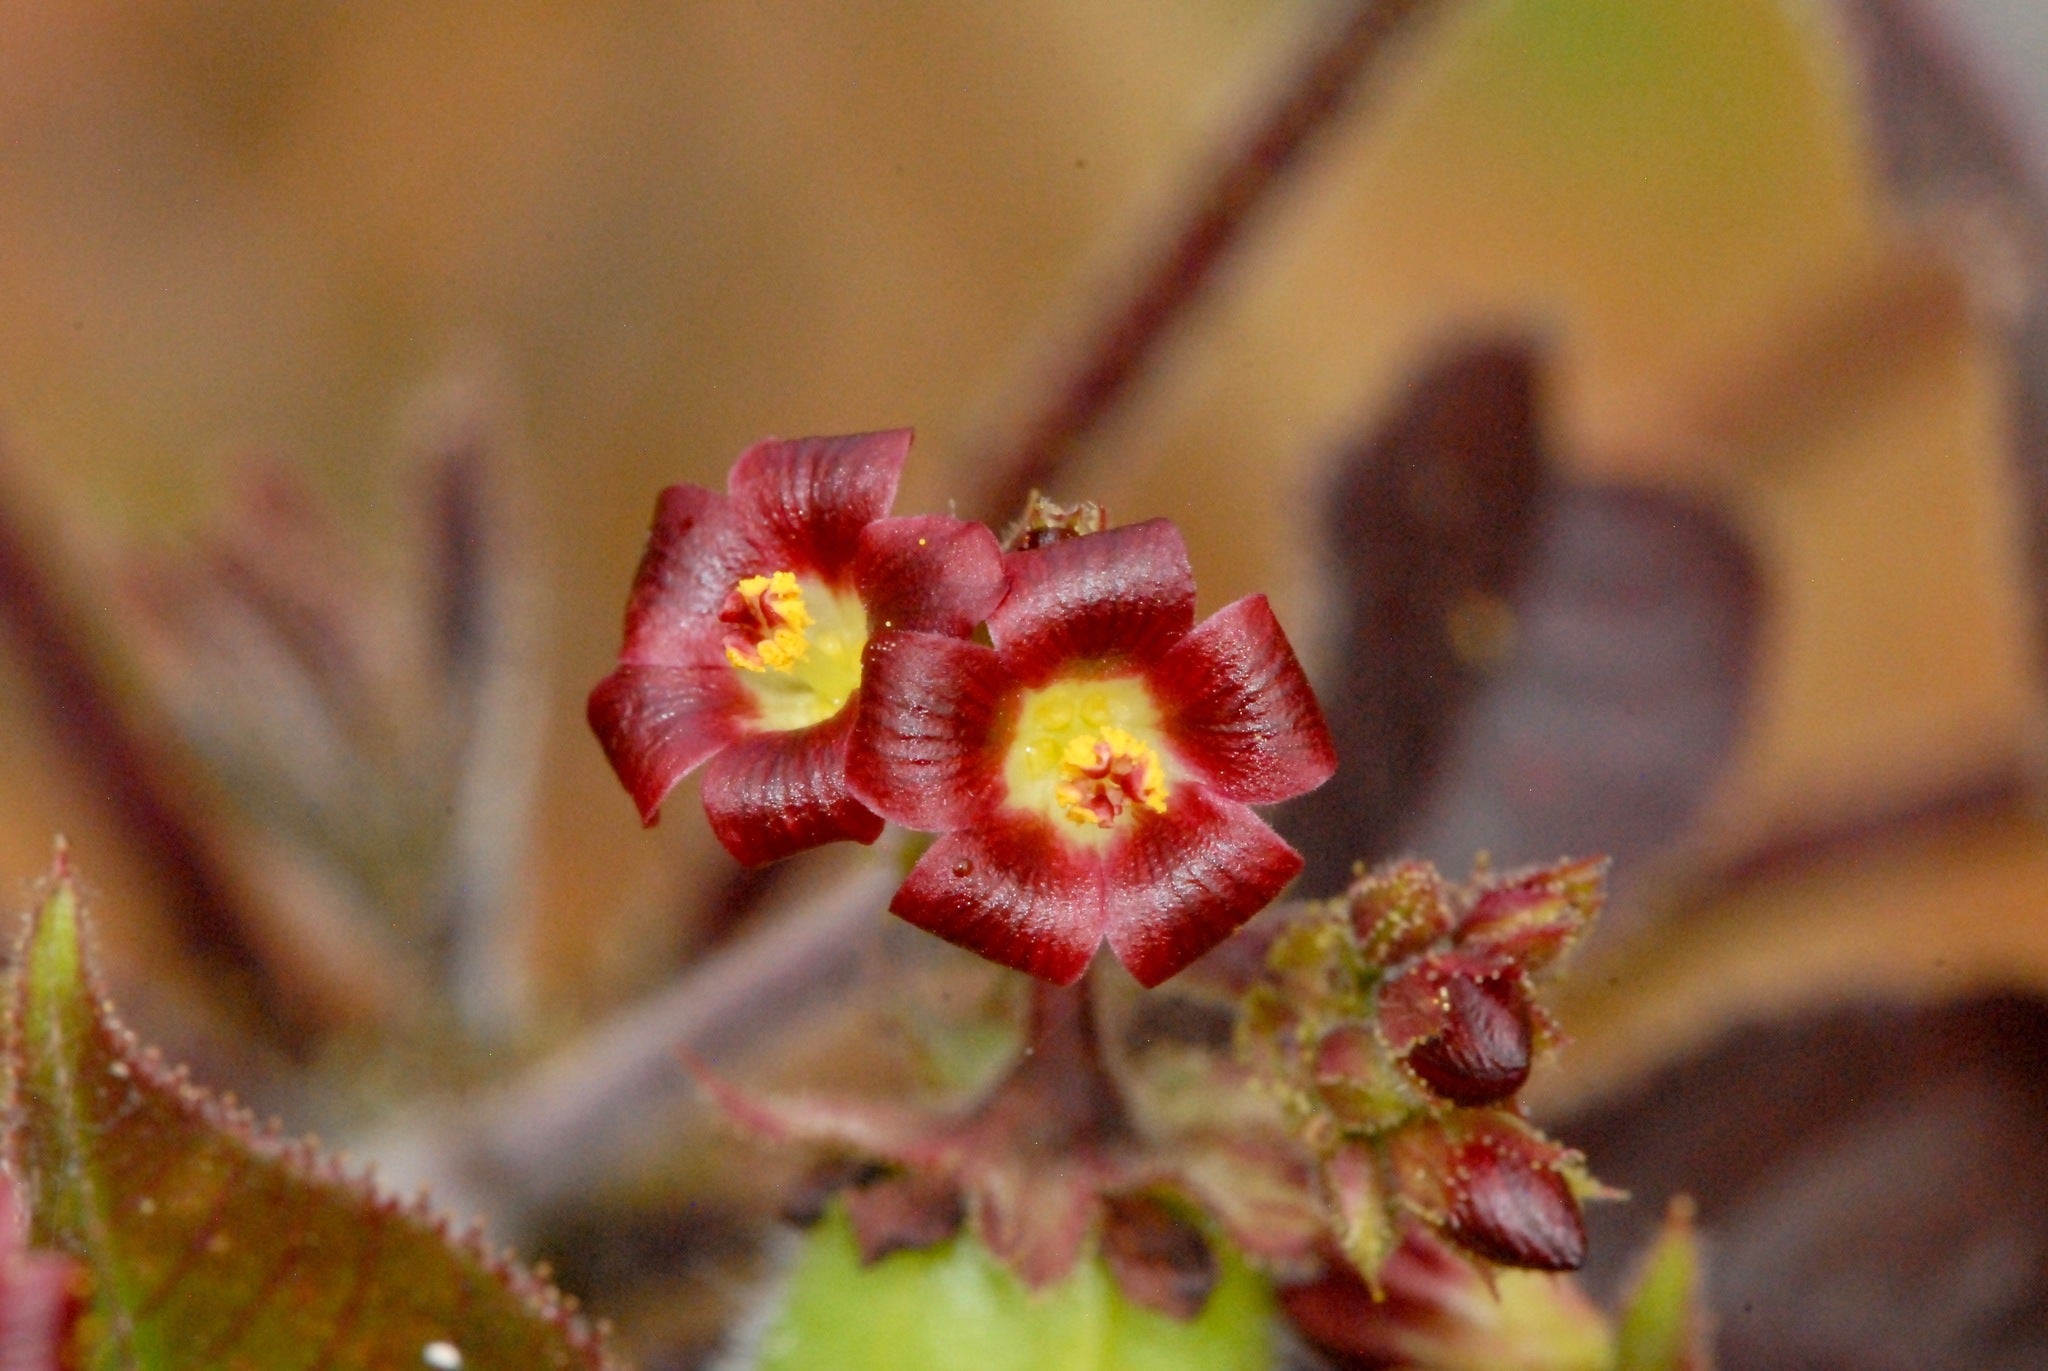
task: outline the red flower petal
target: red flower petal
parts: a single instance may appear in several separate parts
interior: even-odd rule
[[[727,484],[741,521],[770,539],[787,558],[789,569],[816,574],[831,584],[843,586],[849,581],[863,527],[888,514],[912,439],[910,429],[874,433],[759,442],[742,454],[731,470]]]
[[[692,484],[667,487],[658,498],[648,541],[627,604],[622,662],[685,666],[720,658],[716,634],[706,626],[740,578],[763,571],[766,554],[746,537],[727,497]]]
[[[830,719],[808,728],[755,733],[736,741],[709,761],[702,787],[704,805],[714,833],[734,857],[744,865],[759,865],[829,842],[848,839],[865,844],[874,842],[884,827],[883,820],[859,802],[846,785],[846,745],[857,710],[857,698]]]
[[[991,638],[1013,672],[1028,684],[1037,686],[1068,662],[1131,657],[1145,662],[1160,656],[1193,626],[1195,586],[1185,544],[1177,528],[1167,520],[1155,520],[1053,543],[1041,549],[1010,554],[1003,559],[1010,579],[1010,593],[988,619]]]
[[[1303,867],[1302,858],[1245,806],[1185,782],[1176,788],[1163,815],[1140,812],[1130,837],[1110,850],[1106,883],[1112,910],[1106,937],[1118,957],[1140,983],[1148,988],[1160,984],[1224,939],[1273,900]]]
[[[869,525],[860,536],[855,578],[871,633],[889,630],[918,630],[965,638],[1002,600],[1006,587],[1001,551],[992,532],[984,525],[943,516],[914,516],[881,520]]]
[[[861,702],[849,749],[848,779],[853,792],[878,813],[918,831],[944,832],[964,827],[988,805],[1000,780],[1001,755],[994,740],[998,717],[1008,703],[1015,684],[996,651],[970,641],[924,633],[883,632],[871,638],[864,651]]]
[[[1172,647],[1149,674],[1150,684],[1164,711],[1167,731],[1182,761],[1202,771],[1219,793],[1244,803],[1275,803],[1309,791],[1327,780],[1336,768],[1336,749],[1310,684],[1264,595],[1255,595],[1237,601],[1210,617]]]
[[[722,661],[711,667],[622,664],[593,689],[586,704],[589,723],[647,826],[656,822],[661,804],[674,785],[705,760],[743,735],[742,723],[751,709],[734,674]]]
[[[1072,984],[1086,969],[1103,937],[1105,910],[1099,863],[1069,850],[1044,819],[993,808],[971,830],[942,837],[920,858],[889,906],[893,914],[990,960],[1057,984]]]

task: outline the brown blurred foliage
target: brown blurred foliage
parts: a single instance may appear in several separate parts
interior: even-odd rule
[[[413,586],[424,390],[453,381],[491,414],[539,686],[534,841],[505,855],[542,1043],[663,980],[725,917],[734,874],[681,796],[661,829],[643,833],[582,729],[581,696],[614,651],[619,607],[655,490],[673,480],[712,482],[753,438],[914,424],[920,434],[900,507],[973,509],[991,436],[1025,412],[1190,176],[1326,10],[1293,0],[1047,0],[1031,6],[278,3],[67,0],[0,8],[0,476],[143,729],[171,729],[114,599],[127,559],[215,525],[250,454],[277,454],[327,503],[370,584]],[[1210,605],[1267,588],[1326,685],[1344,676],[1359,573],[1329,546],[1329,500],[1375,451],[1416,381],[1472,335],[1531,340],[1524,422],[1539,429],[1546,496],[1630,553],[1611,565],[1539,534],[1439,630],[1479,690],[1514,677],[1515,647],[1571,654],[1513,587],[1576,587],[1673,541],[1568,492],[1626,487],[1628,500],[1680,501],[1743,561],[1739,708],[1697,755],[1670,824],[1619,855],[1631,899],[1561,1010],[1577,1041],[1549,1088],[1556,1108],[1593,1107],[1743,1023],[1875,997],[1904,1004],[2048,986],[2048,835],[2039,816],[2040,598],[2027,561],[2038,537],[2017,337],[2041,287],[2028,193],[1985,178],[1930,187],[1897,139],[1908,100],[1860,26],[1906,7],[1766,0],[1472,0],[1413,41],[1383,98],[1334,124],[1110,420],[1084,436],[1060,494],[1182,522]],[[206,996],[95,777],[57,744],[16,657],[0,659],[0,876],[25,884],[63,830],[104,894],[117,982],[140,987],[136,1016],[175,1048],[202,1050],[174,1007]],[[309,969],[344,1023],[360,976]],[[1405,840],[1469,841],[1440,805]],[[207,813],[226,808],[219,778],[196,780]]]

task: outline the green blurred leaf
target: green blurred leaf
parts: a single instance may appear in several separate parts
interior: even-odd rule
[[[1100,1260],[1085,1260],[1064,1281],[1036,1294],[971,1238],[925,1250],[899,1253],[863,1267],[850,1226],[838,1206],[806,1236],[780,1307],[756,1349],[755,1371],[1074,1371],[1265,1371],[1275,1365],[1273,1301],[1266,1281],[1226,1254],[1220,1279],[1199,1316],[1184,1322],[1136,1305],[1119,1294]]]
[[[1647,1256],[1620,1318],[1615,1371],[1708,1371],[1711,1361],[1706,1350],[1701,1257],[1692,1221],[1694,1212],[1689,1200],[1677,1199],[1669,1206],[1663,1229]]]
[[[307,1142],[284,1140],[166,1067],[118,1024],[91,962],[78,896],[61,850],[50,890],[30,921],[17,957],[7,1047],[13,1097],[11,1149],[27,1195],[33,1241],[77,1254],[95,1282],[85,1333],[89,1366],[114,1371],[436,1368],[611,1368],[599,1339],[554,1289],[423,1210],[378,1196]]]

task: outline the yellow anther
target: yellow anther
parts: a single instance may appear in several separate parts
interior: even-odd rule
[[[1054,820],[1069,840],[1091,845],[1109,841],[1133,804],[1155,813],[1165,812],[1170,785],[1167,762],[1159,748],[1161,717],[1144,682],[1132,677],[1058,679],[1026,693],[1003,765],[1009,803]]]
[[[721,617],[738,630],[738,642],[729,637],[725,647],[726,658],[734,667],[751,672],[788,672],[807,657],[809,645],[805,631],[813,622],[795,574],[786,570],[766,576],[749,576],[736,583],[732,601]]]
[[[1112,724],[1091,735],[1075,736],[1068,741],[1060,758],[1062,779],[1053,796],[1070,822],[1110,828],[1127,804],[1134,802],[1157,814],[1165,812],[1167,788],[1164,772],[1156,750],[1127,731]],[[1084,706],[1084,718],[1091,712]]]

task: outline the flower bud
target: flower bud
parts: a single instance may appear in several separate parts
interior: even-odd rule
[[[1577,1270],[1584,1262],[1587,1240],[1581,1207],[1563,1174],[1519,1152],[1498,1150],[1483,1143],[1464,1146],[1455,1153],[1451,1203],[1444,1225],[1445,1233],[1470,1251],[1504,1265],[1551,1271]]]
[[[1387,866],[1355,880],[1345,896],[1352,927],[1362,956],[1368,965],[1383,966],[1423,951],[1450,932],[1454,923],[1449,890],[1434,866],[1424,862],[1408,861]]]
[[[1468,1252],[1506,1266],[1552,1271],[1575,1270],[1586,1256],[1586,1234],[1578,1196],[1580,1189],[1606,1194],[1583,1173],[1581,1159],[1516,1117],[1499,1111],[1463,1111],[1441,1118],[1421,1120],[1398,1132],[1389,1142],[1390,1167],[1402,1203]]]
[[[1528,1079],[1532,1049],[1532,1020],[1526,994],[1518,978],[1502,977],[1484,980],[1454,975],[1444,980],[1440,988],[1444,1017],[1442,1032],[1417,1044],[1404,1058],[1406,1065],[1436,1094],[1459,1105],[1478,1106],[1501,1102],[1516,1093]]]

